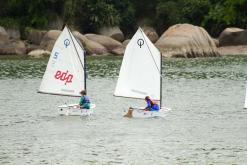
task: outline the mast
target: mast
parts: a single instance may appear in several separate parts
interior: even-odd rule
[[[86,54],[84,48],[83,49],[81,45],[80,43],[79,45],[82,49],[83,50],[84,58],[83,56],[84,60],[84,64],[82,64],[82,61],[80,59],[79,54],[75,46],[75,44],[72,38],[72,34],[73,35],[70,29],[68,27],[68,29],[71,39],[76,51],[78,57],[84,71],[84,89],[86,92],[86,78],[87,74],[86,73],[86,57],[85,59]]]
[[[161,57],[160,58],[160,109],[162,106],[162,53],[160,53]]]
[[[86,69],[86,52],[84,49],[84,89],[86,92],[86,80],[87,76]]]
[[[82,61],[80,60],[79,53],[78,53],[78,50],[76,48],[74,41],[73,41],[72,36],[73,34],[72,33],[71,30],[67,27],[71,39],[74,47],[76,51],[76,54],[77,54],[79,60],[84,71],[86,71],[84,70],[84,65],[82,64]],[[84,49],[81,47],[81,45],[79,44],[81,48],[84,50]],[[78,42],[78,41],[75,41]],[[85,64],[85,61],[84,64]],[[85,54],[84,54],[85,55]],[[85,56],[84,57],[85,57]]]

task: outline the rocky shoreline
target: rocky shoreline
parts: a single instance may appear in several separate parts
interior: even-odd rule
[[[163,57],[181,57],[185,58],[206,57],[212,57],[224,55],[247,55],[247,30],[236,28],[227,28],[223,31],[221,33],[217,39],[212,38],[204,28],[188,24],[176,24],[167,29],[160,37],[154,28],[146,26],[142,27],[143,31],[162,53]],[[50,30],[48,31],[26,28],[25,33],[25,37],[21,38],[20,31],[16,29],[5,28],[0,26],[0,55],[28,55],[34,57],[40,57],[46,55],[50,55],[55,42],[61,32],[60,30]],[[130,39],[126,39],[119,27],[104,27],[99,30],[98,34],[82,34],[78,31],[72,31],[76,38],[80,40],[88,55],[104,55],[108,54],[117,55],[123,55],[126,46]]]

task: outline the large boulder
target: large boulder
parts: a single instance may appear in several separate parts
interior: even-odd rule
[[[219,37],[219,46],[223,46],[240,45],[247,45],[247,30],[242,29],[238,28],[227,28],[222,32],[221,33]]]
[[[237,46],[226,46],[217,48],[219,53],[221,54],[219,55],[247,55],[247,45],[241,45]]]
[[[15,54],[22,55],[26,54],[26,47],[24,42],[20,40],[12,40],[11,43],[13,46],[13,48],[15,52]]]
[[[219,54],[217,51],[216,46],[214,42],[207,32],[201,27],[195,26],[188,24],[178,24],[171,27],[166,31],[163,34],[155,44],[166,57],[189,57],[187,58],[196,57],[201,57],[218,56]]]
[[[39,30],[30,28],[26,28],[25,30],[25,34],[26,38],[29,42],[33,44],[38,45],[41,43],[42,39],[45,35],[47,32],[48,31],[43,30]]]
[[[17,55],[15,54],[19,55],[19,54],[21,55],[26,54],[26,47],[24,42],[19,40],[10,39],[9,35],[8,34],[4,28],[0,26],[0,55]]]
[[[219,39],[213,38],[212,39],[214,42],[217,48],[218,46],[219,48]]]
[[[40,44],[41,48],[43,48],[45,50],[52,51],[52,49],[55,43],[61,32],[62,31],[56,30],[51,30],[49,31],[48,31],[42,39]]]
[[[0,44],[0,55],[22,55],[26,54],[26,50],[25,43],[23,41],[17,40],[10,40],[10,41],[4,44]]]
[[[124,47],[126,47],[130,41],[130,39],[127,39],[122,43]]]
[[[87,53],[91,55],[95,55],[93,54],[99,55],[103,55],[108,53],[107,49],[102,45],[99,43],[88,39],[83,35],[77,31],[74,31],[73,33],[76,38],[79,39],[79,40],[82,44],[86,50]]]
[[[120,42],[122,42],[124,39],[124,35],[120,28],[116,26],[114,27],[106,27],[108,26],[100,28],[99,33],[99,34],[103,35],[108,36]]]
[[[6,32],[8,33],[10,39],[20,40],[20,30],[17,28],[6,28]]]
[[[122,43],[119,43],[121,42],[115,40],[110,37],[101,35],[93,34],[87,34],[85,35],[87,39],[97,42],[104,46],[109,52],[117,55],[123,55],[124,51],[124,47],[123,47]]]
[[[25,43],[26,47],[26,50],[27,54],[32,51],[38,49],[40,49],[40,46],[39,45],[31,44],[27,42]]]
[[[38,49],[34,50],[28,53],[28,55],[32,57],[37,58],[45,56],[49,56],[51,53],[52,52],[41,49]]]
[[[154,28],[148,26],[144,26],[143,28],[142,26],[142,29],[147,36],[153,44],[154,43],[159,39],[159,37],[157,33]]]
[[[5,28],[0,26],[0,44],[10,43],[9,42],[9,36],[5,29]]]
[[[116,48],[112,50],[111,51],[112,54],[119,55],[123,55],[124,53],[124,49],[121,47],[117,47],[119,48]]]

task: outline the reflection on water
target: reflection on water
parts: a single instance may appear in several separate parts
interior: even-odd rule
[[[144,101],[112,97],[122,59],[121,57],[87,57],[88,67],[88,91],[92,101],[96,103],[95,114],[89,118],[71,117],[62,117],[57,115],[56,109],[57,105],[77,102],[78,98],[38,94],[37,91],[47,64],[48,58],[36,59],[14,56],[0,57],[0,133],[0,164],[61,164],[65,165],[72,164],[247,164],[247,110],[242,109],[245,92],[245,83],[247,72],[247,56],[212,58],[184,59],[163,59],[163,102],[173,110],[163,119],[126,119],[122,117],[123,110],[132,105],[143,105]]]

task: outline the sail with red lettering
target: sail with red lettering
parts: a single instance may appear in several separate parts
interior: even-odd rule
[[[62,32],[56,41],[50,56],[50,58],[39,89],[39,93],[43,93],[73,96],[80,96],[80,91],[85,89],[85,85],[84,62],[84,55],[85,51],[79,42],[75,38],[69,29],[65,26]]]

